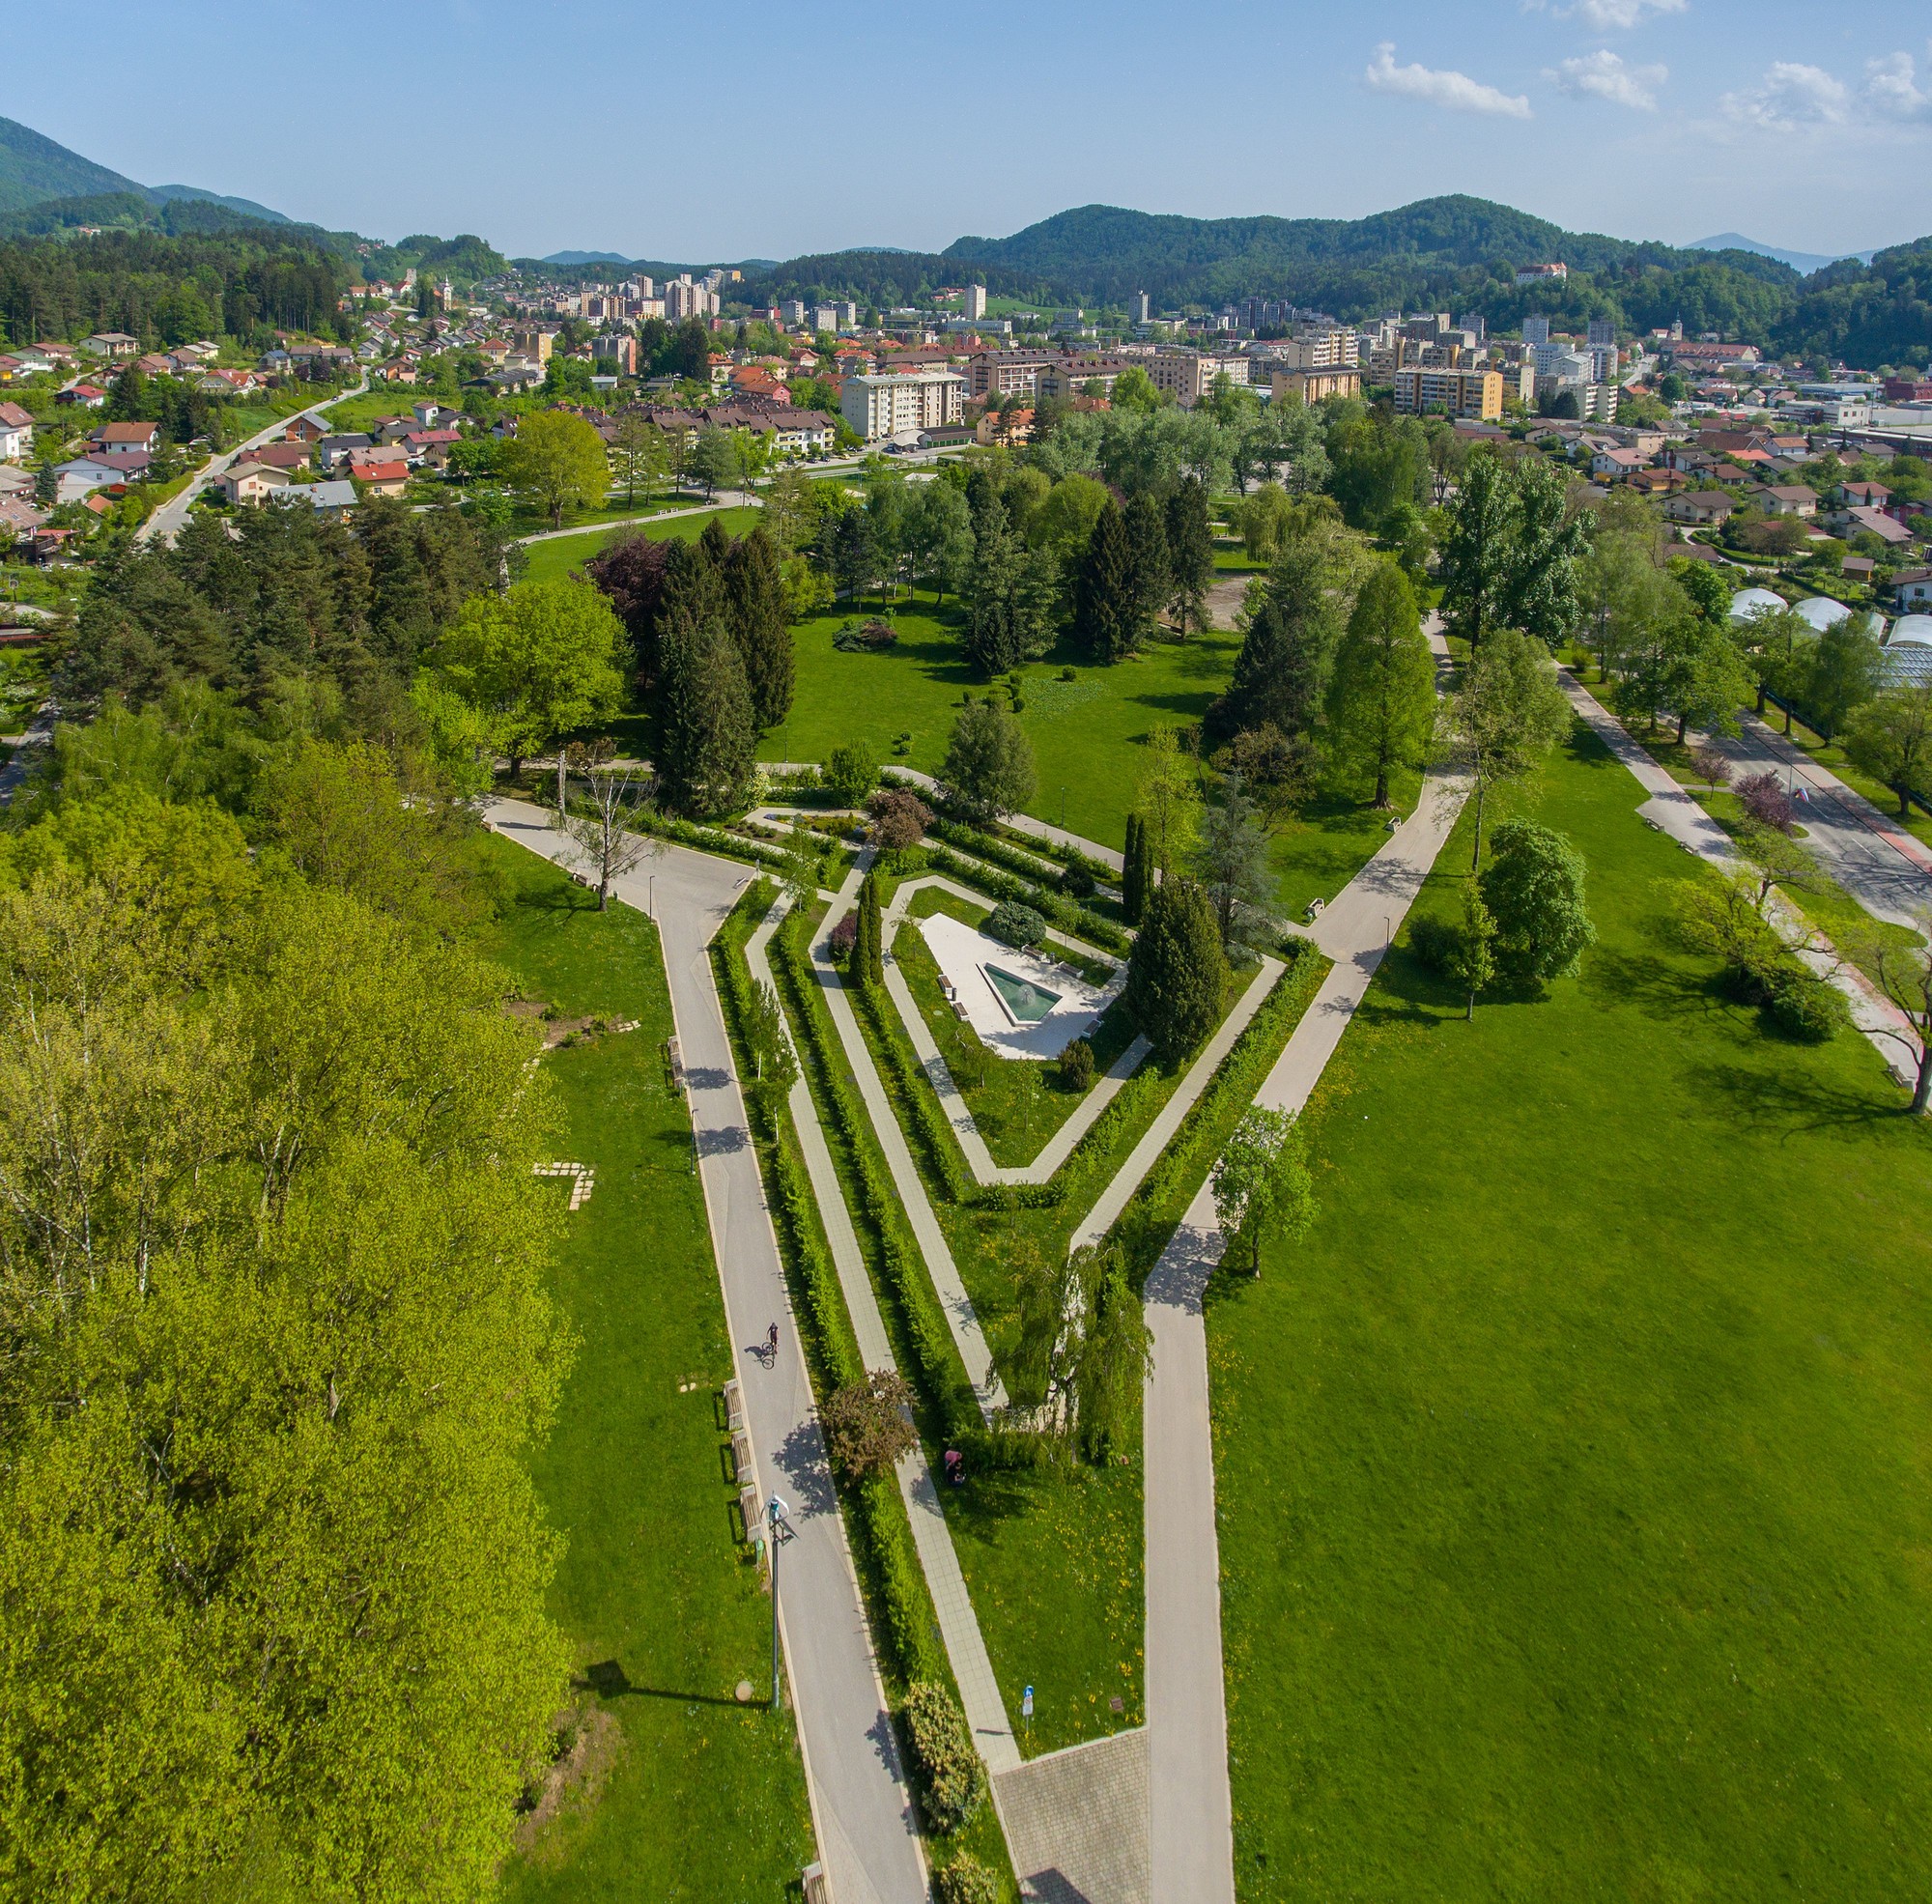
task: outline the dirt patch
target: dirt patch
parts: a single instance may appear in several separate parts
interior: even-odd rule
[[[566,1810],[579,1814],[592,1809],[624,1744],[618,1720],[607,1709],[596,1705],[573,1705],[560,1716],[554,1729],[561,1750],[539,1783],[528,1793],[526,1805],[513,1834],[517,1852],[541,1862],[547,1829]]]
[[[1256,578],[1247,574],[1220,579],[1210,583],[1207,592],[1208,614],[1210,625],[1216,629],[1231,630],[1236,626],[1236,619],[1244,606],[1248,587]]]
[[[621,1035],[638,1029],[637,1021],[614,1023],[602,1017],[565,1015],[546,1001],[515,998],[504,1001],[503,1009],[507,1015],[536,1024],[541,1032],[545,1050],[592,1042],[601,1037]]]

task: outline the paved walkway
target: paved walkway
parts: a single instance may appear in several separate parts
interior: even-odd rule
[[[1190,1066],[1182,1080],[1070,1237],[1069,1251],[1098,1241],[1112,1227],[1211,1079],[1215,1070],[1264,1003],[1287,969],[1280,960],[1263,955],[1255,978]]]
[[[1079,1104],[1028,1165],[997,1165],[899,966],[888,955],[885,967],[885,985],[957,1139],[971,1174],[979,1184],[1035,1184],[1048,1181],[1152,1049],[1145,1036],[1138,1036],[1103,1076],[1093,1085]],[[882,938],[889,955],[913,897],[921,890],[937,887],[980,904],[981,896],[942,876],[928,875],[902,884],[883,916]],[[1048,937],[1089,958],[1106,956],[1051,930]]]
[[[1022,812],[1011,812],[1003,816],[1002,823],[1015,831],[1045,842],[1072,848],[1104,864],[1117,872],[1123,870],[1123,857],[1121,852]],[[937,796],[940,783],[933,776],[895,763],[887,763],[886,770],[896,778],[910,782]]]
[[[829,942],[832,929],[857,903],[858,893],[874,856],[871,848],[863,851],[824,918],[811,950],[812,964],[879,1145],[982,1412],[988,1424],[1008,1401],[973,1304],[931,1205],[895,1113],[864,1038],[841,976],[832,956]]]
[[[754,874],[746,867],[665,844],[636,871],[612,880],[614,896],[643,911],[655,877],[656,910],[702,1182],[731,1340],[745,1347],[737,1365],[760,1496],[781,1492],[790,1504],[796,1532],[780,1558],[781,1635],[819,1849],[836,1904],[924,1904],[928,1882],[802,1354],[707,949],[721,923]],[[487,810],[498,831],[554,861],[573,866],[581,856],[540,808],[498,798]],[[749,1351],[774,1319],[780,1320],[780,1351],[768,1371]]]
[[[1566,669],[1559,669],[1559,679],[1573,706],[1650,795],[1637,809],[1639,815],[1721,872],[1734,873],[1744,866],[1730,837],[1626,730],[1621,723]],[[1916,1080],[1919,1045],[1917,1034],[1904,1016],[1855,966],[1838,958],[1827,939],[1779,895],[1774,895],[1770,910],[1786,924],[1790,938],[1803,940],[1797,954],[1820,977],[1832,983],[1846,999],[1855,1026],[1871,1043],[1896,1081],[1910,1089]]]
[[[1149,1278],[1143,1298],[1154,1348],[1144,1401],[1150,1895],[1161,1904],[1232,1904],[1235,1895],[1213,1455],[1204,1299],[1208,1280],[1226,1244],[1215,1222],[1211,1184],[1204,1182]],[[1316,942],[1336,962],[1256,1096],[1258,1104],[1298,1110],[1341,1039],[1394,934],[1453,828],[1467,790],[1461,779],[1433,771],[1415,810],[1321,918]],[[1434,617],[1429,628],[1441,671],[1448,660]]]
[[[996,1774],[1019,1766],[1021,1760],[922,1443],[917,1442],[896,1468],[899,1486],[967,1721],[989,1771]],[[867,1370],[896,1370],[895,1360],[811,1092],[801,1071],[787,1100],[862,1359]],[[789,896],[782,894],[747,944],[747,962],[754,978],[775,988],[767,948],[789,908]]]

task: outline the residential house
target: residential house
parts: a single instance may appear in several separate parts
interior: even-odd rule
[[[1662,505],[1662,512],[1666,519],[1687,525],[1701,526],[1724,522],[1735,510],[1735,505],[1729,497],[1719,491],[1697,491],[1667,497]]]
[[[1035,412],[1031,407],[1004,412],[987,411],[980,416],[975,429],[975,439],[980,444],[1019,448],[1030,442],[1034,433]]]
[[[302,413],[290,420],[284,431],[284,441],[311,445],[319,442],[330,433],[327,426],[312,415]]]
[[[782,408],[773,413],[771,421],[775,453],[785,456],[802,456],[828,453],[835,445],[837,433],[834,419],[822,412]]]
[[[107,400],[107,391],[85,382],[78,382],[56,393],[56,404],[94,410],[103,409]]]
[[[461,433],[453,429],[413,431],[401,438],[401,445],[412,465],[429,468],[440,471],[446,469],[451,449],[461,440]]]
[[[1599,449],[1593,454],[1590,468],[1592,476],[1601,481],[1626,480],[1645,470],[1649,459],[1635,449],[1613,446]]]
[[[127,480],[126,473],[105,459],[81,457],[55,466],[57,504],[79,501],[98,489]]]
[[[416,428],[426,430],[455,429],[461,423],[463,412],[457,408],[437,400],[426,399],[412,406],[412,420]]]
[[[1689,479],[1678,472],[1667,469],[1645,469],[1635,472],[1628,479],[1627,486],[1640,494],[1648,496],[1663,496],[1687,485]]]
[[[1831,519],[1839,533],[1849,538],[1862,532],[1871,533],[1889,548],[1911,544],[1914,533],[1903,524],[1877,508],[1855,507],[1837,513]]]
[[[284,470],[254,462],[233,466],[214,478],[214,485],[226,501],[239,506],[259,506],[268,498],[290,484],[290,475]]]
[[[159,425],[146,421],[114,421],[99,426],[89,433],[87,440],[90,449],[112,451],[116,450],[136,449],[153,453],[159,448]]]
[[[83,341],[82,350],[112,361],[139,355],[140,347],[138,339],[122,332],[105,332],[91,335]]]
[[[19,405],[9,402],[0,404],[0,463],[22,461],[33,444],[35,427],[33,414]]]
[[[1833,499],[1839,507],[1847,509],[1861,507],[1883,509],[1889,500],[1891,492],[1885,484],[1868,481],[1853,481],[1840,484],[1832,493]]]
[[[319,514],[338,519],[357,506],[358,499],[354,482],[346,479],[325,481],[284,493],[281,499],[291,500],[305,499]]]
[[[10,497],[0,499],[0,547],[29,539],[40,529],[46,520],[45,514],[25,498]]]
[[[381,497],[401,496],[406,493],[409,477],[409,469],[406,461],[360,461],[351,458],[350,473],[369,494]]]
[[[1763,487],[1755,492],[1754,498],[1768,515],[1809,519],[1817,514],[1818,498],[1815,492],[1804,485]]]
[[[132,482],[144,479],[154,459],[151,453],[144,450],[116,447],[88,450],[86,460],[102,466],[116,472],[114,479],[119,482]]]
[[[318,467],[325,470],[332,469],[348,459],[353,451],[373,448],[374,439],[366,433],[345,433],[324,437],[315,445],[314,454]]]
[[[1663,451],[1663,464],[1666,469],[1688,476],[1704,476],[1717,468],[1718,458],[1706,450],[1692,445],[1672,444]]]
[[[252,463],[292,472],[306,468],[312,454],[307,446],[297,442],[283,441],[262,445],[241,452],[236,463]]]
[[[172,375],[177,367],[175,359],[167,354],[150,353],[135,359],[134,368],[140,371],[144,377],[151,377]]]
[[[1911,567],[1896,570],[1891,584],[1893,601],[1900,613],[1924,612],[1932,609],[1932,567]],[[1847,557],[1847,568],[1853,558]]]

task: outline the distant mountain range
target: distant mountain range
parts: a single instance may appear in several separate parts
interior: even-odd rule
[[[184,185],[144,185],[77,154],[27,127],[10,119],[0,118],[0,215],[28,212],[50,201],[128,194],[157,208],[178,200],[213,204],[264,223],[288,223],[286,216],[254,201]]]
[[[1808,275],[1845,258],[1851,258],[1868,266],[1876,254],[1876,249],[1832,255],[1810,253],[1768,245],[1734,232],[1729,232],[1694,242],[1688,249],[1719,252],[1729,250],[1747,252],[1774,259],[1788,265],[1802,274]]]

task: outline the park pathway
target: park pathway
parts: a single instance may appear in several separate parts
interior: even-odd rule
[[[614,896],[641,911],[653,891],[698,1162],[760,1495],[784,1494],[797,1531],[780,1554],[781,1634],[819,1850],[836,1904],[922,1904],[928,1892],[923,1861],[798,1339],[707,948],[733,903],[755,875],[748,867],[665,844],[636,871],[611,881]],[[582,857],[542,808],[497,798],[486,810],[499,833],[559,864],[575,867]],[[774,1320],[780,1321],[780,1350],[768,1371],[749,1352]]]
[[[1204,1182],[1149,1277],[1144,1293],[1146,1319],[1153,1337],[1152,1368],[1144,1390],[1147,1729],[1149,1752],[1149,1890],[1160,1904],[1233,1904],[1235,1890],[1212,1436],[1204,1300],[1208,1281],[1226,1245],[1215,1219],[1211,1184]],[[1299,1111],[1341,1040],[1400,924],[1455,825],[1468,789],[1461,778],[1435,770],[1426,777],[1418,807],[1321,917],[1311,937],[1334,963],[1254,1100],[1264,1107]],[[1432,617],[1430,627],[1440,677],[1448,666],[1446,647]]]
[[[922,1443],[918,1440],[896,1467],[899,1487],[969,1728],[989,1772],[996,1776],[1018,1767],[1021,1759]],[[802,1062],[787,1101],[863,1363],[867,1371],[896,1371],[895,1359]],[[789,896],[781,894],[746,946],[747,964],[753,978],[776,991],[767,947],[789,908]]]
[[[1566,669],[1558,669],[1559,680],[1573,707],[1650,795],[1637,809],[1639,816],[1722,873],[1735,873],[1744,867],[1730,837],[1626,730],[1621,722]],[[1904,1015],[1848,961],[1841,961],[1828,947],[1801,947],[1799,957],[1844,995],[1856,1028],[1867,1037],[1896,1081],[1910,1089],[1915,1081],[1919,1048],[1918,1037]],[[1823,938],[1782,895],[1773,895],[1772,909],[1796,933],[1822,942]],[[1806,821],[1823,816],[1807,810]],[[1827,870],[1838,869],[1827,859]]]

